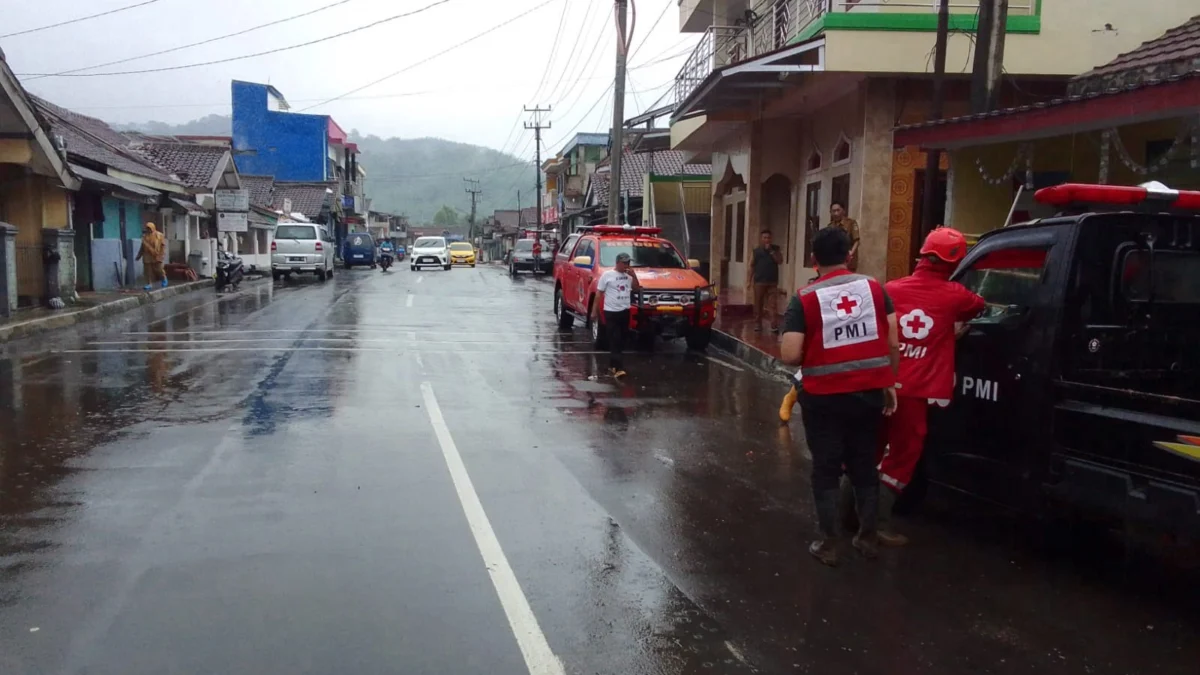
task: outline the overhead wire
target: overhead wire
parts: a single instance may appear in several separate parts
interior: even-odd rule
[[[83,73],[79,72],[61,75],[61,77],[98,77],[166,72],[226,63],[293,50],[329,41],[378,26],[389,22],[419,14],[451,1],[452,0],[437,0],[420,8],[375,21],[362,26],[301,43],[250,54],[197,63],[148,69],[97,73]],[[51,77],[56,75],[49,73],[36,73],[32,74],[22,74],[21,77]]]
[[[247,34],[259,30],[313,15],[353,1],[354,0],[338,0],[338,1],[298,14],[248,28],[232,33],[222,35],[196,42],[178,46],[163,50],[88,66],[62,71],[55,73],[35,76],[27,79],[34,80],[49,77],[62,76],[89,70],[97,69],[175,52]]]
[[[563,28],[568,11],[569,5],[568,0],[561,0],[563,3],[563,10],[560,15],[558,26],[555,33],[555,38],[549,55],[546,61],[541,78],[532,98],[536,101],[544,86],[558,52],[559,47],[562,42]]]
[[[355,88],[317,104],[301,109],[301,111],[309,110],[344,98],[404,73],[450,52],[459,49],[524,17],[550,4],[556,0],[546,0],[532,7],[519,14],[489,28],[488,29],[432,55],[411,64],[392,73]]]
[[[575,40],[568,62],[568,67],[561,69],[558,79],[545,98],[549,99],[553,99],[569,70],[573,70],[574,66],[577,61],[576,54],[581,52],[587,40]],[[586,29],[588,20],[591,15],[592,9],[597,5],[594,3],[588,3],[586,10],[578,30],[574,31],[577,35],[582,35]]]
[[[43,26],[0,35],[0,39],[14,37],[34,33],[89,20],[118,13],[159,2],[159,0],[145,0],[141,2],[86,16],[50,24]]]

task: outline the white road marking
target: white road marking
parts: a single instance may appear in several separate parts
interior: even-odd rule
[[[729,641],[725,641],[724,643],[727,648],[734,657],[740,662],[745,665],[749,665],[746,659],[742,653]]]
[[[414,299],[415,296],[410,293],[407,297],[406,302],[406,307],[410,307],[409,308],[413,307]]]
[[[427,412],[436,435],[469,526],[529,671],[533,675],[563,675],[565,671],[561,662],[552,651],[533,611],[503,551],[480,500],[442,414],[431,384],[424,381],[421,386]]]
[[[419,276],[416,283],[420,283],[424,281],[424,276]]]
[[[726,368],[731,369],[738,372],[744,372],[744,369],[742,368],[726,362],[722,360],[717,359],[711,356],[706,355],[705,357],[708,361],[722,366]]]

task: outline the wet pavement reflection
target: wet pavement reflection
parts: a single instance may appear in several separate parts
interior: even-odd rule
[[[551,315],[552,279],[508,278],[499,268],[340,272],[331,283],[264,283],[224,297],[195,293],[96,324],[0,347],[0,606],[0,673],[529,673],[495,569],[486,566],[425,393],[434,397],[478,501],[546,641],[566,673],[1195,673],[1200,659],[1197,573],[1184,564],[1123,548],[1110,539],[1060,525],[1038,526],[944,495],[903,523],[916,542],[873,563],[854,561],[834,571],[812,563],[803,549],[813,530],[802,429],[775,421],[783,385],[720,353],[691,354],[675,343],[626,357],[630,377],[614,382],[582,329],[555,331]]]

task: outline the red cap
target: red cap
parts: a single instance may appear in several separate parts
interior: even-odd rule
[[[927,237],[920,251],[921,255],[932,255],[948,263],[955,264],[961,261],[966,255],[968,246],[966,239],[962,233],[955,229],[947,227],[941,227],[932,231]]]

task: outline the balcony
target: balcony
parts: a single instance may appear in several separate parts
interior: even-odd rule
[[[676,77],[675,92],[677,107],[696,91],[714,70],[774,53],[790,45],[804,41],[825,29],[840,28],[859,30],[901,30],[912,31],[931,30],[936,23],[938,0],[760,0],[743,16],[724,25],[714,24],[707,29]],[[950,0],[950,11],[959,17],[952,17],[951,27],[956,30],[973,30],[980,0]],[[1014,16],[1027,20],[1037,15],[1036,0],[1009,0],[1010,32]]]
[[[567,197],[577,197],[582,196],[585,188],[584,181],[584,177],[580,175],[573,175],[566,178],[563,194]]]

